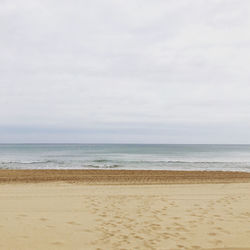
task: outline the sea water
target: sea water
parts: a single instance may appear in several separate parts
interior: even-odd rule
[[[0,144],[0,169],[127,169],[170,170],[211,170],[234,171],[239,171],[250,172],[250,145],[186,145],[168,144],[164,145],[134,144]]]

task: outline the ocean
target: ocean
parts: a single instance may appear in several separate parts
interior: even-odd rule
[[[207,170],[238,171],[250,172],[250,145],[186,145],[168,144],[164,145],[148,144],[0,144],[0,169],[122,169],[170,170]]]

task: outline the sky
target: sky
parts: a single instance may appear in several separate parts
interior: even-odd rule
[[[250,0],[109,0],[74,1],[58,0],[0,0],[0,143],[25,142],[129,143],[250,143]]]

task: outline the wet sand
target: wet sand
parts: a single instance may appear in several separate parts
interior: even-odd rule
[[[160,249],[250,249],[250,174],[242,173],[214,172],[195,172],[161,171],[157,172],[147,171],[95,171],[22,171],[1,170],[0,175],[0,249],[80,249]]]
[[[19,182],[27,183],[34,182],[51,182],[64,181],[73,183],[96,184],[125,184],[129,185],[133,184],[164,184],[205,183],[221,183],[250,182],[250,173],[238,172],[212,171],[176,171],[144,170],[0,170],[0,183]]]

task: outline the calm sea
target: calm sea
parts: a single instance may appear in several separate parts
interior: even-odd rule
[[[115,144],[0,144],[0,169],[142,169],[165,170],[214,170],[241,171],[250,172],[250,145],[157,145]]]

